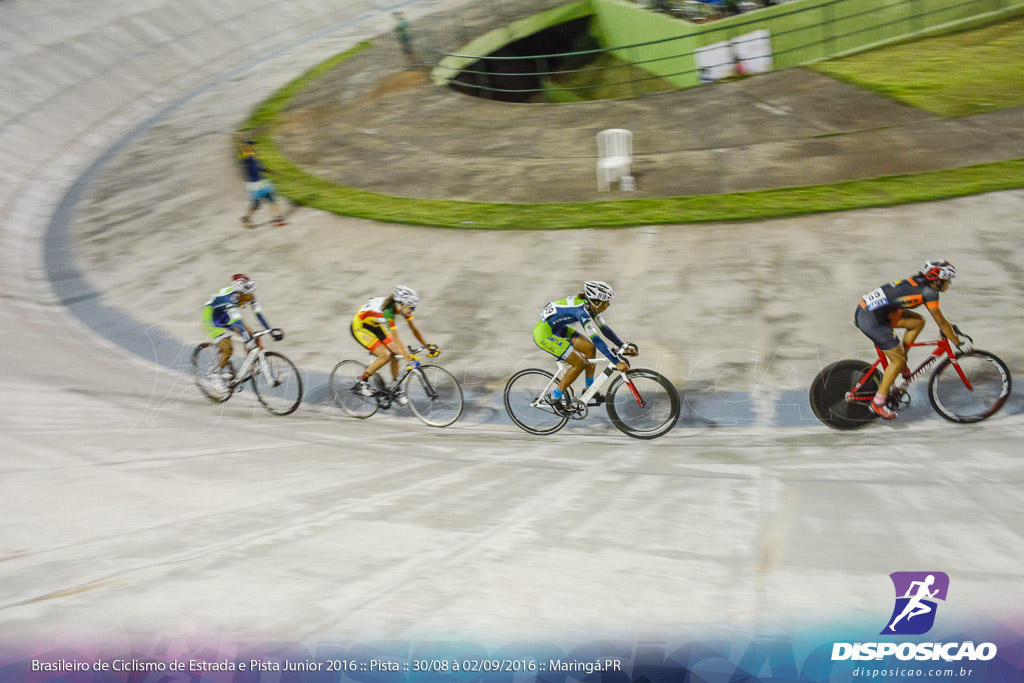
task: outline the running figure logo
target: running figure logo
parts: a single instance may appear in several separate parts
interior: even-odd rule
[[[925,633],[933,627],[937,606],[936,600],[946,600],[950,578],[943,572],[895,572],[889,575],[893,582],[896,594],[895,605],[887,626],[880,634],[920,635]]]

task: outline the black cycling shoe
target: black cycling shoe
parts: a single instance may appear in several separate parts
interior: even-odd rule
[[[606,396],[600,392],[596,392],[593,396],[588,403],[588,407],[593,407],[601,405],[606,402]]]
[[[549,394],[543,398],[543,402],[550,406],[558,416],[568,416],[571,410],[568,395],[564,395],[563,399],[558,399]]]

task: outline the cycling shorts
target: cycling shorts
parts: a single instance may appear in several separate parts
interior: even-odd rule
[[[386,345],[392,342],[393,338],[380,326],[372,323],[368,323],[359,320],[358,315],[353,321],[350,328],[351,333],[358,343],[372,352],[375,352],[382,344]]]
[[[580,334],[573,330],[567,339],[555,334],[547,321],[541,320],[536,325],[533,332],[533,337],[536,344],[543,350],[554,356],[560,360],[565,360],[573,349],[572,341]]]
[[[224,338],[229,338],[231,335],[231,330],[217,326],[214,320],[214,312],[212,306],[206,306],[203,310],[202,322],[210,341],[218,342]]]
[[[879,314],[859,305],[856,310],[854,322],[857,328],[861,330],[878,348],[884,351],[891,350],[898,346],[900,342],[893,328],[902,315],[902,310]]]

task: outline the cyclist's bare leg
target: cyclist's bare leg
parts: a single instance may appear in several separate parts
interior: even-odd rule
[[[595,371],[595,364],[591,362],[594,358],[596,354],[596,348],[589,338],[578,334],[572,341],[573,347],[583,355],[586,360],[585,371],[585,375],[588,379],[593,378]]]
[[[394,354],[385,346],[381,344],[372,351],[377,357],[368,365],[364,371],[363,378],[367,379],[394,358]]]
[[[909,349],[910,345],[914,342],[919,334],[923,329],[925,325],[925,319],[920,315],[911,311],[903,311],[901,317],[894,323],[894,327],[902,328],[907,330],[903,338],[903,345],[905,349]]]
[[[572,383],[586,367],[587,361],[585,357],[578,351],[572,350],[565,359],[569,366],[558,386],[558,387],[564,393]]]
[[[906,365],[907,359],[906,350],[902,343],[892,349],[883,351],[888,361],[888,366],[884,372],[877,391],[876,400],[879,395],[883,397],[887,396],[890,389],[895,379]]]
[[[223,337],[218,343],[218,347],[221,355],[218,369],[222,369],[227,366],[231,358],[233,351],[233,345],[230,337]]]

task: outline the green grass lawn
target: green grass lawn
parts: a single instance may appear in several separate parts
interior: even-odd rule
[[[1024,105],[1024,16],[984,27],[905,43],[814,65],[818,71],[943,116],[956,117],[989,112],[997,109]]]

